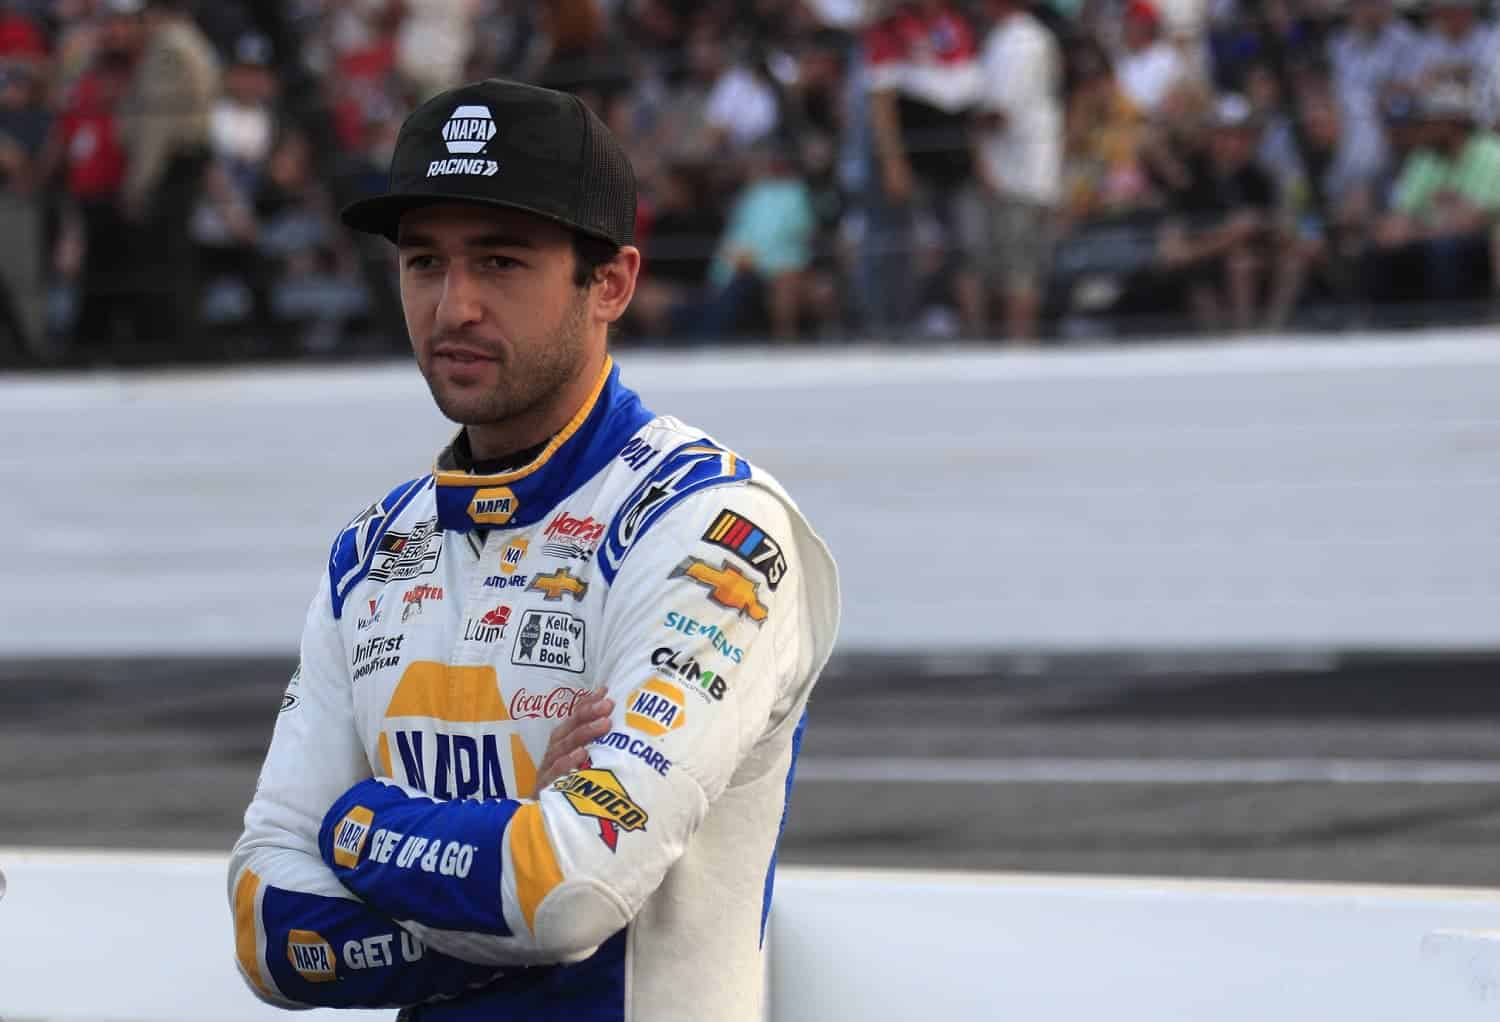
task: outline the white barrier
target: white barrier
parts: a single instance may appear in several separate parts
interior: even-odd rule
[[[1500,991],[1500,943],[1485,933],[1465,933],[1500,921],[1500,891],[794,869],[780,870],[770,935],[771,1022],[986,1022],[1011,1018],[1028,1022],[1304,1022],[1386,1022],[1490,1020]],[[290,1017],[257,1004],[235,974],[222,857],[70,853],[0,849],[10,891],[0,903],[0,1017],[68,1022],[249,1022]],[[390,1019],[388,1012],[304,1013],[306,1019]]]
[[[1493,541],[1500,498],[1500,347],[1488,332],[1033,353],[872,349],[619,354],[624,378],[652,405],[708,429],[786,481],[839,557],[847,596],[841,641],[846,650],[1447,648],[1500,646],[1500,545]],[[0,587],[0,656],[291,653],[332,536],[347,520],[398,481],[423,473],[450,432],[409,363],[386,366],[0,379],[0,471],[18,483],[0,491],[7,585]],[[58,614],[81,593],[113,594],[97,613]]]

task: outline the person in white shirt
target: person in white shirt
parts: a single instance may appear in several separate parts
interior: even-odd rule
[[[1123,14],[1123,50],[1116,64],[1116,79],[1136,107],[1149,115],[1154,113],[1172,86],[1185,71],[1183,56],[1162,34],[1162,19],[1156,5],[1148,0],[1132,0],[1125,7]]]
[[[1340,96],[1354,115],[1376,119],[1382,101],[1391,90],[1406,87],[1416,69],[1420,46],[1419,36],[1404,20],[1396,17],[1390,0],[1352,0],[1348,24],[1329,44],[1329,54]]]
[[[983,78],[978,104],[978,128],[975,133],[975,186],[966,198],[969,215],[960,216],[960,229],[969,260],[958,290],[966,328],[975,337],[986,333],[990,295],[995,287],[1004,295],[1007,335],[1013,343],[1034,338],[1045,278],[1050,262],[1053,213],[1062,196],[1063,113],[1060,95],[1062,70],[1060,49],[1051,33],[1028,10],[1024,0],[989,0],[988,11],[994,22],[980,54]]]
[[[1446,83],[1469,87],[1481,84],[1491,67],[1496,55],[1496,33],[1494,28],[1479,18],[1480,3],[1476,0],[1434,0],[1430,7],[1427,30],[1422,35],[1417,59],[1416,80],[1424,88]]]

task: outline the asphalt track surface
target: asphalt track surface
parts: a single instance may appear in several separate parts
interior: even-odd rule
[[[817,690],[782,853],[788,863],[1500,886],[1500,654],[1463,656],[1105,657],[839,657]],[[236,835],[292,662],[268,657],[236,660],[178,659],[11,660],[0,668],[0,844],[104,848],[226,850]]]

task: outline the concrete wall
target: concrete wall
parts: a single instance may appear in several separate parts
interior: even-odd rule
[[[779,873],[770,933],[771,1022],[947,1022],[1015,1019],[1030,1022],[1265,1022],[1483,1020],[1493,1019],[1500,990],[1500,944],[1477,931],[1500,919],[1500,891],[1164,881],[1136,879],[786,869]],[[236,975],[222,857],[70,853],[0,849],[9,890],[0,904],[0,1018],[62,1022],[248,1022],[290,1017],[255,1002]],[[297,1016],[311,1020],[391,1018],[391,1012],[315,1012]]]
[[[846,650],[1440,648],[1500,646],[1500,346],[1486,334],[1441,334],[1029,353],[848,348],[810,353],[751,351],[619,355],[625,378],[654,406],[703,427],[781,477],[831,543],[844,571]],[[0,379],[0,460],[6,584],[0,587],[0,655],[292,652],[331,538],[347,520],[396,482],[423,473],[449,433],[411,365]]]

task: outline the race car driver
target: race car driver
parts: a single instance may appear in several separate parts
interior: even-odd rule
[[[779,839],[810,691],[829,654],[838,624],[837,572],[828,551],[777,481],[702,431],[646,409],[607,355],[607,330],[629,305],[641,259],[631,242],[636,204],[633,172],[617,140],[576,98],[493,79],[440,94],[410,115],[397,140],[388,193],[347,207],[344,223],[396,243],[404,317],[418,365],[440,410],[463,427],[430,471],[377,499],[337,536],[305,623],[299,668],[289,685],[228,877],[238,966],[254,993],[277,1006],[403,1006],[403,1020],[760,1020],[764,932]]]

